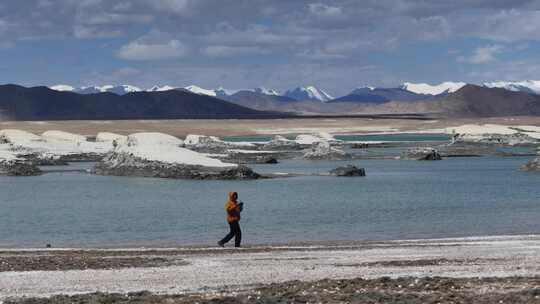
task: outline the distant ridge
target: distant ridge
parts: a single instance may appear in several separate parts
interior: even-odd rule
[[[474,117],[504,116],[519,115],[540,115],[540,96],[523,92],[515,92],[500,88],[490,88],[469,84],[467,84],[455,92],[438,98],[431,106],[443,113],[447,113],[451,116]]]
[[[0,113],[5,119],[16,120],[82,120],[105,119],[178,119],[182,118],[189,119],[272,118],[287,117],[291,114],[260,111],[238,105],[212,97],[178,90],[174,90],[150,92],[134,92],[123,95],[118,95],[113,93],[79,94],[53,90],[46,87],[36,87],[28,88],[16,85],[0,85]]]
[[[377,109],[386,113],[414,113],[435,114],[448,117],[490,117],[513,116],[529,115],[534,116],[540,115],[540,96],[523,92],[514,92],[499,88],[490,88],[468,84],[453,93],[437,97],[430,100],[407,103],[394,102],[386,103]]]
[[[330,103],[343,102],[347,102],[371,104],[380,104],[391,101],[416,101],[430,98],[434,96],[411,92],[402,88],[384,88],[365,87],[361,88],[357,88],[347,95],[329,101]]]

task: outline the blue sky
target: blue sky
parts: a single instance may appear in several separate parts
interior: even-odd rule
[[[335,95],[344,94],[359,86],[395,86],[405,81],[435,83],[446,81],[461,81],[479,83],[486,81],[540,79],[540,1],[517,0],[421,1],[391,0],[337,0],[333,1],[241,0],[28,0],[0,2],[0,83],[16,83],[29,86],[38,85],[68,84],[73,86],[115,84],[131,84],[146,88],[156,84],[182,86],[193,84],[209,88],[221,86],[234,89],[262,86],[282,90],[301,85],[316,85]]]

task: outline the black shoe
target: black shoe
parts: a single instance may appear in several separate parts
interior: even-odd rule
[[[218,246],[223,247],[224,247],[224,244],[220,241],[218,241],[217,244]]]

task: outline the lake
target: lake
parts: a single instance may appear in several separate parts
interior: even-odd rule
[[[228,191],[238,191],[245,206],[241,223],[246,244],[329,241],[406,239],[488,235],[540,233],[540,174],[522,172],[517,169],[531,157],[475,157],[471,158],[452,158],[434,162],[398,160],[367,160],[347,162],[288,160],[276,165],[257,165],[252,167],[258,172],[297,172],[306,173],[325,172],[340,165],[351,163],[366,168],[367,177],[348,178],[310,176],[249,181],[199,181],[99,176],[74,172],[51,173],[35,177],[0,177],[0,247],[43,247],[47,242],[57,247],[212,245],[228,231],[223,208]],[[69,168],[86,168],[91,164],[77,163]]]

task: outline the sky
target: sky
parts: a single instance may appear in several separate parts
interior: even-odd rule
[[[28,86],[65,84],[76,86],[115,84],[130,84],[145,88],[157,85],[187,86],[193,84],[206,88],[244,89],[261,86],[282,90],[305,85],[314,85],[336,96],[345,94],[357,87],[366,86],[396,87],[403,82],[422,82],[434,84],[444,81],[461,81],[478,84],[486,81],[540,79],[540,0],[432,0],[306,0],[36,0],[14,1],[0,1],[0,83],[14,83]]]

